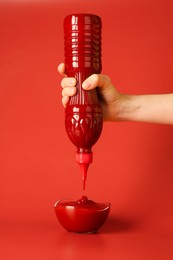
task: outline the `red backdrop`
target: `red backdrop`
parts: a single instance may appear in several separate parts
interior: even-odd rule
[[[0,159],[0,235],[1,259],[86,259],[90,258],[127,259],[161,259],[168,260],[173,258],[172,244],[173,240],[173,208],[172,204],[173,194],[173,168],[172,164],[173,148],[173,131],[172,126],[137,123],[105,123],[102,136],[94,148],[94,162],[89,168],[86,194],[91,198],[99,202],[109,201],[112,205],[109,219],[98,235],[79,235],[65,232],[57,221],[54,212],[53,205],[56,200],[64,198],[78,199],[82,194],[82,183],[80,171],[75,162],[75,148],[69,141],[64,129],[64,110],[61,104],[61,91],[60,84],[61,78],[57,72],[57,65],[63,61],[63,31],[62,26],[64,17],[70,13],[89,12],[101,16],[103,24],[103,72],[109,75],[119,90],[125,93],[167,93],[172,92],[173,86],[172,70],[173,66],[173,36],[172,32],[173,24],[173,5],[172,0],[124,0],[120,1],[106,0],[101,1],[93,0],[84,1],[78,0],[58,1],[18,1],[0,1]]]

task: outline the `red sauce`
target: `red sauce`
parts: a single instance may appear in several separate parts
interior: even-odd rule
[[[70,201],[62,200],[55,204],[55,209],[56,215],[58,219],[61,224],[67,231],[71,231],[81,233],[93,233],[97,232],[99,228],[103,225],[107,218],[109,214],[110,208],[110,204],[108,203],[97,203],[91,200],[90,200],[85,196],[82,197],[82,198],[76,201]]]
[[[65,111],[65,123],[66,131],[70,140],[77,147],[77,154],[76,159],[81,167],[83,178],[83,189],[85,189],[85,185],[87,174],[87,170],[92,160],[92,147],[98,140],[101,134],[103,121],[102,110],[98,100],[96,89],[88,91],[85,91],[82,87],[82,82],[89,76],[94,73],[100,73],[102,68],[101,59],[101,20],[98,16],[90,14],[74,14],[66,17],[64,21],[64,40],[65,62],[67,76],[77,78],[77,86],[76,84],[77,91],[76,95],[71,97]]]

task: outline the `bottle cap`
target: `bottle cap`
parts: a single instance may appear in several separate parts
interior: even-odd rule
[[[88,164],[92,163],[93,159],[93,155],[92,152],[90,153],[76,153],[76,159],[77,163],[82,164]]]

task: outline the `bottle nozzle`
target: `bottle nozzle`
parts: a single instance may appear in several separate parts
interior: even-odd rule
[[[93,157],[92,152],[90,153],[76,153],[76,159],[77,163],[79,163],[82,174],[83,182],[83,190],[85,190],[87,175],[88,168],[90,164],[91,162],[92,164],[92,161]]]

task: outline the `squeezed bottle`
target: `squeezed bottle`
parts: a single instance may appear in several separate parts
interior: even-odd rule
[[[77,86],[76,84],[77,91],[76,95],[71,97],[65,109],[65,123],[66,131],[70,140],[76,147],[76,160],[79,164],[82,172],[83,180],[83,189],[85,189],[85,184],[87,176],[87,171],[89,166],[93,159],[92,148],[99,138],[102,130],[103,118],[102,109],[99,103],[96,89],[87,91],[82,88],[82,82],[92,74],[97,74],[101,73],[102,66],[101,59],[101,30],[102,26],[100,17],[92,14],[73,14],[67,16],[64,21],[64,43],[65,63],[66,73],[68,77],[75,77],[77,81]]]

